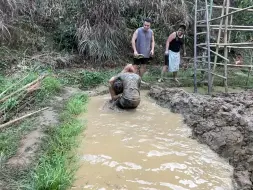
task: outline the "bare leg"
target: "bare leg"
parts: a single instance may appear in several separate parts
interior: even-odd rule
[[[166,65],[164,65],[161,72],[161,77],[158,81],[158,82],[162,82],[163,80],[164,75],[167,70],[168,70],[168,66]]]
[[[110,83],[109,90],[111,96],[111,100],[113,100],[116,94],[111,84]]]
[[[180,83],[177,78],[177,71],[175,72],[173,72],[173,78],[175,82]]]
[[[146,65],[141,65],[140,68],[140,77],[142,78],[144,73],[146,72]]]
[[[134,64],[136,65],[133,65],[133,67],[135,71],[136,74],[140,75],[140,71],[139,70],[138,65]]]

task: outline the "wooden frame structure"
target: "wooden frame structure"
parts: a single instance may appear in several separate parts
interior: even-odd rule
[[[224,82],[225,92],[226,94],[228,91],[228,84],[227,82],[228,78],[227,74],[228,66],[233,67],[239,67],[249,68],[249,72],[253,68],[253,65],[239,65],[229,64],[228,54],[228,50],[232,48],[235,49],[253,49],[253,42],[231,43],[230,41],[231,31],[253,31],[253,26],[244,26],[232,25],[233,17],[234,14],[239,13],[243,11],[248,11],[253,12],[253,5],[245,8],[238,8],[230,7],[230,0],[223,0],[223,6],[213,6],[213,0],[210,0],[209,5],[207,0],[205,0],[205,7],[198,10],[198,0],[195,0],[195,11],[194,34],[194,92],[197,93],[197,72],[198,70],[206,72],[208,75],[208,94],[212,94],[212,88],[215,75],[217,77],[223,78]],[[210,31],[218,29],[217,43],[210,43]],[[224,66],[224,76],[215,73],[216,65],[220,65]],[[212,19],[212,10],[215,9],[221,9],[221,16]],[[201,35],[206,35],[206,39],[205,43],[198,43],[197,38]],[[207,64],[207,69],[198,69],[198,63]],[[205,12],[205,20],[198,20],[198,14]],[[198,55],[197,48],[203,49],[204,53],[202,57]],[[219,55],[219,51],[220,47],[224,49],[224,55]],[[224,63],[217,63],[218,56],[224,60]],[[219,25],[211,24],[211,22],[220,20]],[[213,62],[211,62],[211,53],[214,54],[214,58]],[[221,43],[220,38],[221,40],[222,32],[223,30],[223,37],[224,41]],[[216,47],[216,51],[211,50],[211,47]],[[197,32],[200,28],[206,31]],[[248,74],[249,79],[249,73]]]

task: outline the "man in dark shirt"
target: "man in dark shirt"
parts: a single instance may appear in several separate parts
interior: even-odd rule
[[[171,33],[166,42],[165,55],[165,64],[162,69],[161,78],[157,81],[162,82],[164,73],[168,70],[168,71],[173,73],[173,78],[176,82],[180,82],[177,79],[177,73],[179,69],[180,59],[180,50],[183,46],[184,56],[186,56],[185,45],[185,38],[184,33],[186,29],[186,27],[183,23],[179,28],[178,31]]]
[[[137,108],[140,102],[140,91],[141,77],[138,75],[134,73],[130,72],[124,72],[126,73],[121,73],[116,76],[112,77],[109,81],[110,84],[109,89],[110,94],[113,101],[116,101],[116,105],[121,108],[126,109],[132,109]]]

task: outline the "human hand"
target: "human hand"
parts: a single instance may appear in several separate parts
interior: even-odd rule
[[[154,54],[154,50],[151,50],[150,53],[151,56],[155,55]]]
[[[121,95],[116,95],[115,96],[114,95],[112,99],[114,100],[112,101],[116,101],[120,96]]]
[[[165,55],[168,55],[169,53],[169,51],[167,49],[165,52]]]
[[[134,51],[134,55],[135,57],[138,56],[138,52],[136,51]]]

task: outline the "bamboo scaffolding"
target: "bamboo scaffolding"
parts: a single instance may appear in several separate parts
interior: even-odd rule
[[[206,6],[206,14],[207,32],[206,38],[207,46],[208,47],[207,50],[207,54],[208,58],[207,56],[208,64],[208,94],[211,94],[211,79],[212,75],[211,74],[210,54],[210,33],[209,26],[210,24],[209,19],[210,21],[209,16],[209,14],[207,0],[205,0]]]
[[[236,49],[253,49],[253,47],[251,46],[240,46],[242,47],[238,46],[227,46],[225,47]],[[216,47],[213,45],[209,46],[212,47]]]
[[[210,52],[225,60],[226,62],[227,60],[229,63],[229,59],[227,59],[227,58],[223,56],[218,53],[217,53],[212,50],[210,50]],[[200,48],[204,49],[208,49],[205,47],[201,47],[200,45]]]
[[[215,54],[214,63],[213,67],[212,72],[215,72],[216,67],[216,63],[218,58],[219,47],[221,34],[221,29],[219,29],[217,43],[216,48]],[[222,16],[224,15],[225,5],[225,0],[223,2],[223,7],[221,15]],[[223,17],[220,21],[220,23],[219,28],[221,28],[223,21]],[[212,76],[211,82],[211,86],[213,86],[213,84],[214,76]]]
[[[242,10],[242,8],[229,7],[229,9],[234,10]],[[224,8],[221,6],[211,6],[214,8]],[[245,11],[253,12],[253,9],[248,9]],[[208,6],[209,6],[209,5],[208,4]]]
[[[215,45],[224,46],[234,46],[249,45],[253,45],[253,42],[243,42],[241,43],[210,43],[210,46],[214,45],[217,46]],[[203,46],[201,45],[206,45],[206,43],[201,43],[196,45]]]
[[[198,0],[195,0],[195,15],[194,30],[194,93],[197,93],[197,77],[196,73],[197,65],[197,34],[196,36],[197,32],[197,8]]]
[[[214,18],[208,21],[210,22],[223,18],[233,14],[241,12],[249,9],[253,8],[253,5],[242,9],[231,12],[219,17],[215,18]],[[230,7],[229,6],[225,7],[229,10]]]
[[[227,28],[229,20],[228,14],[229,15],[230,0],[226,0],[226,14],[227,16],[225,18],[225,24],[224,39],[224,44],[225,44],[228,42],[228,35],[227,30],[228,32]],[[225,93],[228,93],[228,89],[227,76],[227,65],[229,61],[227,60],[225,60],[224,68],[224,72],[225,80],[224,78]],[[226,57],[227,59],[228,55],[228,47],[225,45],[224,48],[224,57]]]
[[[205,0],[206,7],[198,10],[198,1],[196,0],[195,3],[195,14],[194,31],[195,29],[194,38],[194,92],[197,92],[197,82],[196,71],[205,71],[205,73],[208,73],[208,95],[211,91],[210,86],[211,88],[213,84],[215,75],[224,79],[225,94],[228,92],[228,67],[249,68],[247,83],[245,84],[248,85],[250,71],[253,69],[253,65],[241,65],[229,64],[228,53],[232,49],[253,49],[253,42],[230,43],[232,31],[253,31],[253,26],[247,26],[233,25],[233,16],[235,13],[239,13],[243,11],[249,11],[253,12],[253,5],[245,8],[238,8],[230,7],[230,0],[223,0],[223,6],[213,6],[213,0],[210,0],[210,5],[207,4],[207,0]],[[210,30],[219,30],[218,34],[217,43],[210,43]],[[222,8],[221,16],[215,18],[211,18],[212,8]],[[216,65],[220,65],[224,67],[224,76],[215,73]],[[204,35],[206,34],[206,43],[197,43],[197,35]],[[201,11],[205,11],[205,19],[197,21],[197,14]],[[197,66],[198,63],[208,64],[208,68],[202,69],[198,69]],[[205,56],[198,56],[197,51],[198,47],[204,50]],[[215,55],[214,62],[210,62],[210,55],[211,53]],[[211,22],[221,19],[219,25],[211,24]],[[217,63],[218,56],[224,60],[224,63]],[[219,49],[222,48],[224,52],[224,55],[219,54]],[[205,28],[205,31],[198,32],[198,28]],[[223,36],[224,42],[220,43],[222,34],[225,36]],[[211,50],[210,47],[216,47],[216,51]],[[212,72],[211,71],[211,65],[213,65]],[[210,8],[210,14],[208,13]],[[201,58],[203,60],[197,60]],[[226,21],[223,23],[224,19]]]
[[[231,64],[227,64],[227,66],[234,67],[242,67],[249,68],[253,68],[253,65],[241,65]],[[210,62],[210,64],[214,64],[224,66],[224,63],[220,63]],[[196,61],[198,62],[202,62],[204,61],[198,60]]]
[[[253,31],[253,28],[245,29],[247,28],[227,28],[227,30],[232,31]],[[219,30],[219,28],[211,28],[214,30]],[[224,28],[221,28],[221,30],[224,30]]]
[[[215,73],[211,72],[211,74],[221,78],[225,79],[227,78],[223,76]],[[210,72],[208,70],[204,69],[196,69],[199,71]]]
[[[253,30],[253,26],[238,25],[230,25],[232,24],[228,25],[228,28],[252,28]],[[210,25],[210,26],[213,30],[213,27],[220,27],[220,25]],[[204,25],[197,25],[197,27],[207,27]]]

